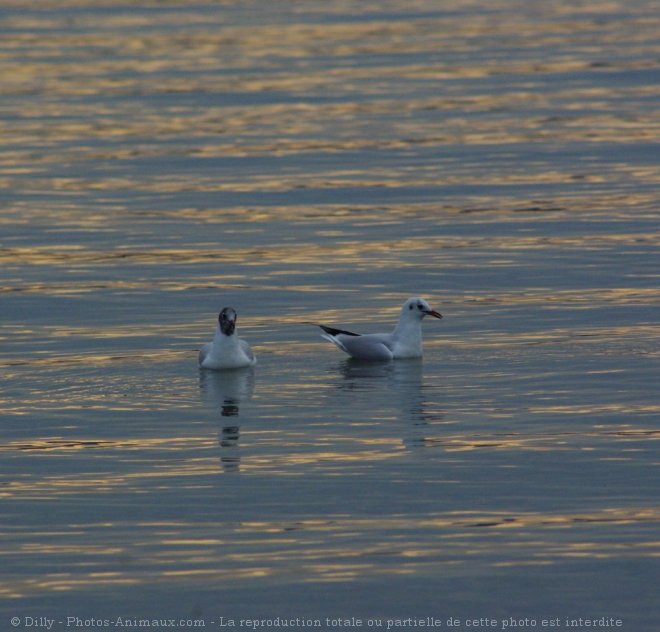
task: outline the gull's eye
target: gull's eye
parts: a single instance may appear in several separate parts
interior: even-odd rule
[[[423,310],[424,308],[423,304],[419,303],[417,306],[419,310]]]

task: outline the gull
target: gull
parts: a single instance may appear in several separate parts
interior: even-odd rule
[[[225,307],[220,312],[218,318],[218,325],[212,342],[207,343],[201,348],[198,359],[200,368],[220,370],[225,369],[237,369],[252,366],[256,363],[256,359],[248,343],[235,335],[237,312],[232,307]]]
[[[415,297],[407,300],[402,307],[399,321],[391,333],[382,333],[361,335],[335,328],[319,325],[325,333],[320,335],[325,339],[334,343],[337,347],[357,360],[370,361],[387,361],[403,358],[417,358],[423,356],[421,324],[424,317],[428,315],[439,319],[443,316],[431,308],[425,300]]]

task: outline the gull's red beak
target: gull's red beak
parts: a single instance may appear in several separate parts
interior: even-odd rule
[[[424,312],[426,313],[426,314],[434,317],[440,319],[444,318],[443,317],[440,313],[434,310],[428,310]]]

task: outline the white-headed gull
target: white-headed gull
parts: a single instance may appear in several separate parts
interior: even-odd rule
[[[235,310],[230,307],[225,307],[219,312],[218,323],[213,341],[204,345],[199,352],[199,368],[219,370],[224,369],[237,369],[251,366],[256,363],[256,358],[252,352],[248,343],[235,335],[237,315]]]
[[[423,353],[421,325],[423,318],[428,315],[439,319],[443,316],[431,308],[427,302],[420,298],[411,298],[406,301],[401,310],[399,321],[391,333],[368,334],[362,335],[342,330],[320,325],[324,332],[321,337],[332,342],[343,351],[358,360],[371,361],[388,361],[393,359],[421,357]]]

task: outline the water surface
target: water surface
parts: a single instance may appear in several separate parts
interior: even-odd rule
[[[652,2],[438,2],[99,3],[41,1],[30,7],[4,2],[0,51],[0,235],[0,381],[2,499],[0,616],[28,628],[29,617],[53,617],[55,630],[67,630],[67,616],[199,619],[211,630],[228,618],[362,618],[451,617],[537,620],[608,617],[621,618],[625,631],[653,631],[657,625],[658,489],[658,196],[659,18]],[[446,318],[424,323],[425,359],[370,366],[352,363],[320,338],[313,323],[322,322],[363,332],[390,329],[405,298],[422,295]],[[237,308],[240,330],[260,358],[254,372],[199,373],[196,350],[211,337],[220,307]]]

